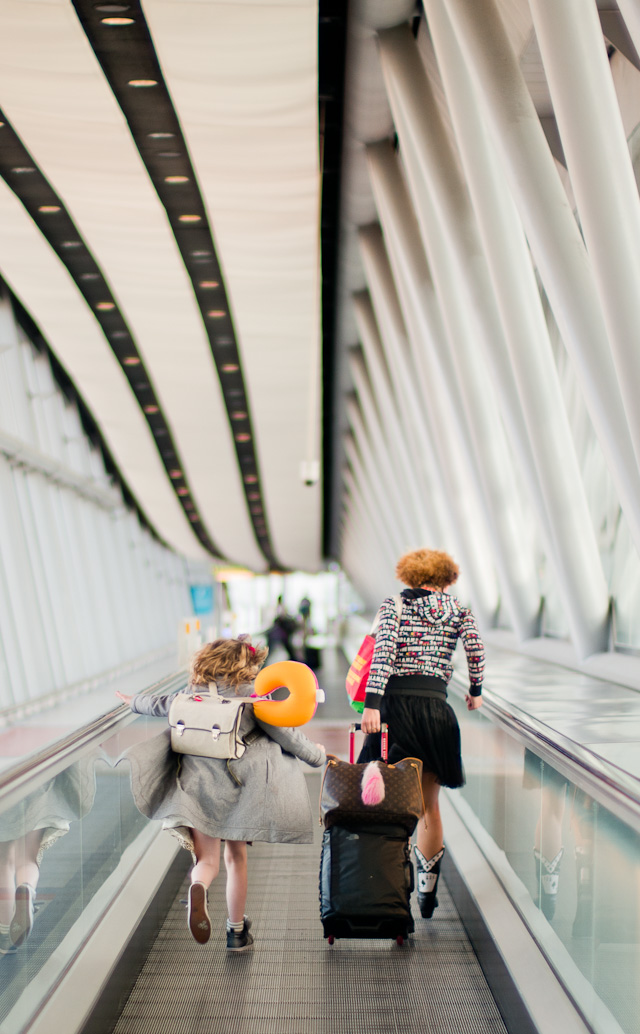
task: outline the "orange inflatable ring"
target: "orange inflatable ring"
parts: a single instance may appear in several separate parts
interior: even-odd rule
[[[283,686],[289,690],[289,696],[282,700],[272,700],[258,701],[254,702],[254,713],[256,717],[267,724],[275,726],[292,727],[305,725],[313,716],[317,705],[316,693],[318,685],[314,672],[306,665],[300,662],[287,660],[268,665],[260,671],[255,681],[254,691],[257,696],[264,696]]]

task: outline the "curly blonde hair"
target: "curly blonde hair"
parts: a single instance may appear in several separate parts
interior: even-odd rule
[[[452,584],[457,580],[459,573],[459,568],[450,555],[441,551],[421,549],[403,555],[398,561],[396,567],[396,578],[411,588],[417,588],[423,585],[428,585],[441,590]]]
[[[194,685],[206,685],[211,682],[219,682],[231,686],[238,692],[239,686],[254,681],[269,652],[266,646],[252,646],[249,635],[242,635],[234,639],[218,639],[200,649],[193,657],[190,666],[190,683]]]

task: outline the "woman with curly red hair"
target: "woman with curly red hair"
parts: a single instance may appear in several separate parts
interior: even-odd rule
[[[389,724],[389,761],[411,756],[422,759],[426,826],[419,823],[415,851],[418,875],[418,900],[422,916],[430,919],[437,904],[436,892],[441,860],[444,854],[442,822],[439,807],[439,786],[455,788],[464,784],[460,747],[460,731],[455,713],[447,701],[447,687],[453,672],[452,657],[458,641],[462,641],[467,657],[470,685],[466,700],[469,710],[480,707],[484,660],[484,649],[473,613],[447,591],[458,578],[459,568],[448,554],[440,551],[421,549],[403,555],[396,565],[396,577],[407,586],[399,598],[387,597],[380,607],[375,646],[367,687],[361,728],[367,735],[359,761],[370,761],[380,755],[379,732],[382,720]]]

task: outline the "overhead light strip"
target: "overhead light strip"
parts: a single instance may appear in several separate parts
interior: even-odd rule
[[[142,8],[138,1],[117,6],[125,9],[120,25],[105,23],[103,7],[89,0],[72,0],[80,23],[129,126],[131,134],[159,198],[165,209],[193,289],[207,335],[220,382],[242,479],[248,511],[260,549],[272,569],[282,569],[275,556],[268,525],[249,405],[233,320],[210,225],[182,130],[161,70]]]
[[[161,459],[178,500],[200,543],[213,557],[227,559],[210,537],[204,525],[187,479],[172,435],[131,332],[103,274],[63,203],[29,153],[4,112],[0,108],[0,174],[19,200],[73,279],[102,330],[115,356],[123,369],[135,398],[143,411],[152,433]]]

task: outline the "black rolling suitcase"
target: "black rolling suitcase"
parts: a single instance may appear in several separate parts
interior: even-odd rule
[[[395,765],[380,765],[385,787],[384,799],[372,806],[365,806],[360,797],[361,780],[367,765],[353,765],[355,729],[359,726],[351,725],[350,730],[350,764],[329,756],[321,798],[321,808],[325,825],[320,866],[320,910],[324,933],[330,944],[337,938],[393,938],[401,945],[415,927],[410,908],[410,896],[413,889],[413,868],[411,863],[409,839],[421,810],[421,761],[409,757]],[[387,760],[387,733],[383,725],[383,761]],[[339,776],[332,779],[331,765]]]

